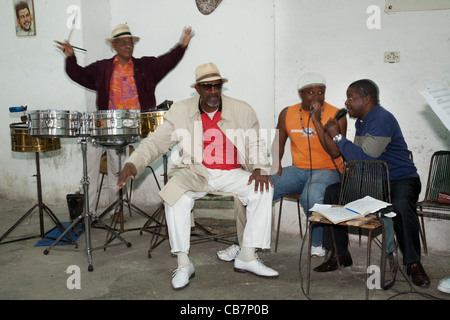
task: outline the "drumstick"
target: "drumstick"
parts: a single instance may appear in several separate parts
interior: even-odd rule
[[[76,46],[72,46],[72,48],[84,51],[88,51],[87,50]],[[54,40],[54,42],[55,42],[60,45],[64,45],[64,43]]]
[[[66,40],[68,42],[70,42],[71,35],[73,30],[73,28],[71,28],[69,32],[69,34]]]
[[[78,14],[78,10],[76,10],[74,16],[72,23],[72,25],[69,31],[69,34],[66,40],[68,42],[70,42],[70,37],[71,39],[72,32],[75,26],[77,14]]]

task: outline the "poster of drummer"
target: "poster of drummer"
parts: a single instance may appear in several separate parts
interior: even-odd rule
[[[35,36],[36,34],[35,22],[34,5],[33,0],[13,0],[13,5],[14,11],[16,36]]]

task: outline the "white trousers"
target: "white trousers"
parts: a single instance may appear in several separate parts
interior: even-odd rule
[[[273,189],[269,185],[269,191],[260,192],[259,189],[255,194],[254,187],[254,181],[248,186],[248,179],[251,174],[241,169],[229,170],[216,170],[208,169],[209,177],[209,185],[206,192],[199,192],[189,191],[182,195],[172,207],[165,203],[165,211],[171,249],[171,253],[183,252],[188,254],[190,247],[191,219],[191,212],[193,208],[195,200],[200,198],[208,193],[219,192],[228,192],[236,194],[243,205],[246,206],[246,222],[243,234],[243,239],[239,239],[243,247],[269,249],[271,240],[272,205]]]
[[[86,158],[87,156],[87,167],[89,182],[88,194],[89,198],[89,211],[94,212],[97,202],[99,182],[99,174],[101,157],[105,149],[107,153],[107,167],[108,171],[107,178],[108,183],[109,203],[111,204],[119,198],[119,189],[117,188],[118,174],[121,168],[119,168],[119,157],[115,148],[105,148],[101,146],[95,146],[89,141],[87,144]],[[129,148],[126,146],[126,154],[121,154],[121,165],[122,167],[129,153]],[[127,188],[123,188],[123,193],[125,194]]]

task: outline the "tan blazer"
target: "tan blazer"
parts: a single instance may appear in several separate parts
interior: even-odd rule
[[[170,179],[159,193],[160,197],[170,205],[174,205],[181,195],[188,191],[206,191],[208,184],[208,174],[206,168],[202,163],[203,159],[203,132],[199,107],[199,96],[198,96],[175,103],[165,115],[164,121],[154,132],[149,134],[139,145],[126,162],[132,162],[137,167],[137,176],[143,173],[146,167],[167,151],[174,144],[178,144],[179,156],[172,154],[173,167],[169,172]],[[242,101],[222,95],[222,120],[218,122],[219,127],[236,147],[238,151],[238,159],[244,170],[251,172],[259,167],[264,173],[268,174],[270,169],[270,155],[264,140],[260,138],[259,129],[259,123],[255,112],[250,105]]]

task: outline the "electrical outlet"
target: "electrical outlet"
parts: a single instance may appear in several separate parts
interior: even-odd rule
[[[389,52],[385,52],[384,55],[384,62],[387,63],[396,63],[400,62],[400,52],[398,51],[391,51]]]

